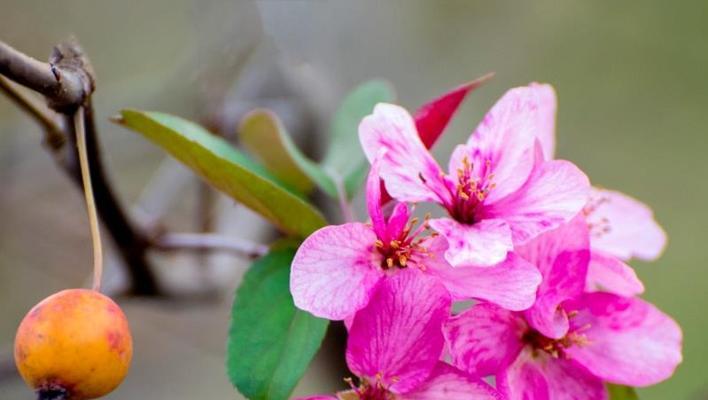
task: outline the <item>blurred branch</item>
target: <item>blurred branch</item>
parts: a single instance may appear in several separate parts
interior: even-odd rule
[[[217,234],[201,233],[167,233],[154,240],[153,245],[155,249],[164,251],[181,250],[194,250],[198,251],[213,250],[218,250],[232,252],[240,256],[251,258],[257,258],[266,254],[268,250],[268,246],[229,236]]]
[[[60,167],[71,179],[78,189],[83,189],[77,154],[75,129],[72,116],[79,106],[85,106],[84,121],[91,179],[99,216],[114,242],[130,277],[130,293],[137,295],[156,295],[160,293],[157,281],[147,259],[147,253],[150,243],[145,234],[133,225],[113,192],[111,184],[106,175],[101,158],[91,96],[95,87],[93,73],[90,63],[76,41],[59,44],[54,48],[49,63],[40,62],[16,50],[0,41],[0,74],[45,96],[50,107],[64,116],[64,124],[60,126],[55,123],[48,113],[3,79],[0,86],[5,93],[44,128],[48,136],[60,134],[72,144],[65,157],[57,156],[61,146],[50,146]]]

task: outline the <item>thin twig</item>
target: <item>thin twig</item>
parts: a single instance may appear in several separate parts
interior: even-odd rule
[[[77,149],[80,162],[80,167],[89,222],[93,249],[93,269],[94,273],[93,280],[93,290],[100,292],[103,264],[103,251],[101,241],[100,231],[90,174],[90,168],[88,163],[88,159],[86,141],[86,136],[84,126],[84,108],[80,106],[74,116],[74,125],[76,129],[77,145]]]
[[[0,75],[0,90],[8,96],[18,107],[32,116],[43,128],[46,133],[45,142],[51,149],[56,150],[60,149],[66,140],[64,134],[54,118],[47,109],[46,105],[42,105],[37,101],[31,97],[24,94],[18,86]]]
[[[267,246],[242,239],[220,234],[204,233],[167,233],[154,240],[153,247],[157,250],[169,251],[176,250],[195,250],[199,251],[210,250],[218,250],[232,252],[240,256],[251,258],[256,258],[265,255],[268,250]]]

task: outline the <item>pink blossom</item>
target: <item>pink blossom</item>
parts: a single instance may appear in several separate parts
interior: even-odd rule
[[[583,209],[591,230],[591,259],[588,272],[587,291],[602,290],[625,296],[633,296],[644,292],[644,287],[634,271],[626,262],[633,258],[651,262],[658,258],[666,245],[666,234],[656,221],[650,208],[636,199],[616,191],[596,188],[591,188],[589,201]],[[557,102],[555,94],[552,90],[544,90],[541,95],[551,112],[546,113],[546,129],[536,130],[536,137],[541,142],[545,159],[552,160],[555,156],[555,110]]]
[[[555,104],[547,104],[549,85],[533,85],[510,90],[497,103],[485,117],[466,144],[457,146],[450,159],[448,173],[444,172],[430,154],[421,140],[413,118],[403,108],[390,104],[378,104],[371,115],[364,118],[359,128],[360,140],[368,159],[372,162],[381,149],[387,149],[381,161],[381,176],[389,193],[400,202],[433,202],[443,205],[450,217],[431,220],[430,226],[445,237],[449,246],[445,254],[447,261],[454,266],[468,265],[485,266],[494,265],[504,260],[515,245],[523,244],[544,232],[560,225],[575,216],[587,202],[589,186],[586,176],[570,162],[544,159],[542,141],[535,138],[539,130],[552,130],[552,118],[548,116],[551,108],[555,113]]]
[[[346,356],[348,367],[358,377],[358,382],[350,381],[352,389],[338,393],[337,397],[329,396],[318,396],[306,398],[313,399],[407,400],[470,399],[499,399],[497,392],[487,384],[439,360],[443,349],[444,342],[442,326],[449,316],[451,299],[446,289],[436,280],[422,274],[420,270],[408,269],[381,282],[374,292],[368,305],[359,311],[354,319],[348,340]]]
[[[584,209],[591,231],[592,256],[588,274],[587,288],[589,291],[602,290],[625,296],[641,294],[645,289],[634,271],[626,262],[633,258],[648,261],[658,259],[666,244],[666,235],[654,218],[651,209],[639,201],[619,192],[609,190],[592,188],[591,199]]]
[[[510,399],[561,399],[590,400],[607,398],[604,381],[634,386],[648,386],[668,378],[681,360],[681,330],[675,322],[650,304],[635,298],[628,298],[609,293],[584,293],[590,250],[589,230],[582,213],[570,222],[540,236],[517,249],[519,255],[536,265],[543,276],[534,306],[523,312],[512,312],[488,303],[478,304],[447,322],[444,331],[454,365],[476,376],[496,375],[497,388]]]
[[[299,248],[292,263],[290,289],[296,306],[317,316],[334,320],[342,320],[353,316],[356,311],[367,305],[375,288],[380,282],[405,270],[417,270],[442,282],[454,298],[474,298],[489,301],[511,310],[522,310],[532,306],[541,277],[534,266],[512,253],[495,266],[482,268],[473,266],[453,268],[446,262],[443,255],[447,248],[447,242],[434,234],[426,235],[428,228],[425,222],[416,228],[417,220],[410,218],[410,210],[405,203],[397,203],[388,219],[383,214],[380,202],[381,195],[377,160],[372,167],[367,184],[367,205],[371,220],[370,224],[356,222],[322,228],[308,237]]]
[[[644,300],[597,292],[583,295],[577,299],[563,304],[563,309],[572,316],[567,333],[559,339],[550,338],[532,328],[522,314],[505,310],[490,304],[479,304],[451,319],[444,329],[455,367],[480,376],[496,374],[497,388],[511,400],[522,399],[557,399],[594,400],[607,398],[603,382],[641,387],[655,384],[670,377],[681,360],[681,330],[672,319]]]

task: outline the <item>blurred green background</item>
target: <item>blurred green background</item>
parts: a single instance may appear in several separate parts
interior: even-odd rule
[[[137,201],[151,173],[161,164],[162,153],[138,137],[107,123],[106,118],[126,106],[166,111],[198,119],[217,111],[213,105],[236,75],[247,51],[257,45],[259,57],[251,57],[234,109],[220,110],[231,123],[249,106],[276,103],[286,92],[306,97],[305,108],[314,121],[312,130],[300,129],[300,140],[316,151],[319,129],[345,90],[373,76],[387,78],[395,84],[402,104],[412,108],[453,86],[494,70],[497,78],[471,96],[435,151],[441,159],[470,133],[485,111],[508,88],[537,80],[554,84],[559,97],[558,156],[574,161],[589,174],[594,183],[628,193],[650,204],[671,238],[666,253],[657,263],[635,265],[648,290],[645,297],[676,318],[685,330],[684,362],[670,381],[639,391],[643,399],[708,399],[708,310],[708,259],[704,241],[708,233],[708,158],[708,2],[516,1],[287,1],[247,2],[168,0],[147,2],[21,1],[0,0],[0,39],[43,60],[53,44],[75,33],[92,59],[99,79],[95,99],[106,161],[122,198],[128,205]],[[40,146],[41,136],[36,127],[6,100],[0,97],[0,354],[0,399],[32,399],[15,374],[10,360],[14,330],[25,312],[42,297],[62,288],[85,285],[90,272],[90,250],[82,199]],[[109,399],[204,399],[237,397],[223,373],[224,345],[231,294],[243,270],[243,264],[228,257],[209,259],[177,256],[155,256],[164,280],[181,291],[207,291],[218,296],[208,301],[151,301],[128,299],[122,302],[135,331],[136,355],[131,376]],[[263,222],[230,203],[222,201],[216,223],[222,232],[234,231],[257,238],[264,233]],[[193,229],[194,181],[189,180],[169,210],[168,224],[182,230]],[[338,386],[320,357],[296,393],[329,390]],[[277,64],[283,82],[271,78],[272,67]],[[120,281],[119,267],[108,276]]]

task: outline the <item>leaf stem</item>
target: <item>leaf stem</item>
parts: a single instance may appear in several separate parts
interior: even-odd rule
[[[354,215],[350,204],[347,198],[346,190],[342,179],[340,175],[330,170],[331,171],[326,171],[331,178],[334,183],[336,188],[338,201],[344,222],[349,223],[354,221]]]
[[[78,152],[85,197],[93,247],[93,268],[94,272],[93,281],[93,290],[100,291],[103,265],[103,255],[100,231],[89,168],[84,121],[84,107],[79,107],[74,115],[74,123],[76,131]]]

